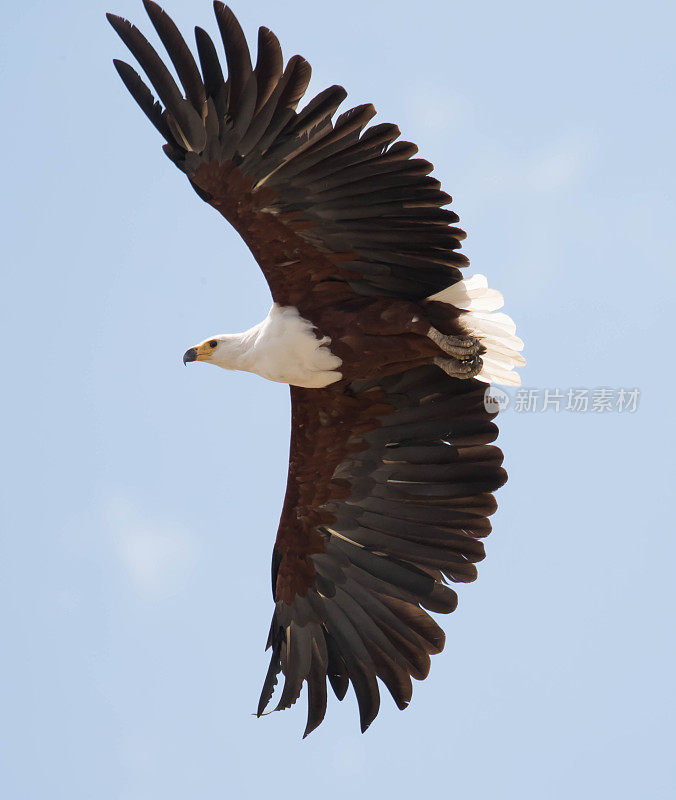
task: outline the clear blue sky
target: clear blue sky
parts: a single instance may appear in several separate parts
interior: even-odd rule
[[[110,62],[126,52],[103,17],[109,9],[152,28],[137,0],[3,3],[1,76],[3,104],[2,280],[3,426],[1,578],[0,795],[9,800],[166,800],[234,798],[450,797],[477,800],[614,800],[674,797],[674,528],[668,496],[673,496],[674,182],[674,9],[669,2],[367,2],[238,2],[233,6],[252,42],[260,23],[276,30],[287,56],[301,51],[314,66],[313,90],[343,82],[353,104],[375,101],[380,121],[394,121],[433,163],[469,235],[464,252],[502,293],[527,345],[526,387],[641,388],[637,413],[504,413],[501,440],[509,473],[477,583],[462,587],[459,611],[442,620],[449,642],[403,714],[384,695],[381,714],[365,736],[359,736],[354,696],[330,703],[326,723],[303,743],[303,708],[257,720],[252,716],[268,660],[263,651],[271,612],[269,564],[285,483],[289,428],[288,389],[250,375],[180,365],[183,350],[210,334],[244,329],[265,315],[270,299],[262,275],[234,231],[196,196],[160,150],[160,139],[127,95]],[[167,0],[165,6],[188,35],[195,23],[216,31],[208,0]]]

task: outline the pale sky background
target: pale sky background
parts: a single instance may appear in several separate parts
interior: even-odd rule
[[[269,562],[284,490],[289,432],[288,390],[284,386],[181,361],[184,349],[211,334],[244,329],[263,317],[270,303],[267,286],[243,243],[162,154],[158,135],[127,95],[110,61],[127,53],[103,17],[111,9],[153,30],[137,0],[17,2],[2,2],[2,345],[3,351],[0,594],[0,796],[9,800],[167,800],[237,798],[449,797],[476,800],[654,800],[674,797],[674,528],[669,497],[673,495],[675,222],[673,2],[367,2],[238,2],[233,5],[252,44],[261,23],[277,32],[287,57],[299,51],[314,65],[313,89],[345,84],[352,106],[369,100],[431,159],[461,218],[473,267],[503,292],[527,346],[526,387],[641,388],[637,413],[504,413],[500,440],[509,474],[477,583],[460,587],[460,609],[441,621],[449,638],[408,710],[399,713],[384,690],[381,715],[361,737],[353,693],[341,705],[331,696],[326,722],[304,743],[305,703],[258,721],[253,715],[269,656],[263,652],[271,614]],[[187,36],[195,23],[217,32],[208,0],[167,0],[165,6]]]

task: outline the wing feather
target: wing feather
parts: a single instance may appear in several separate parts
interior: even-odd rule
[[[260,110],[270,97],[283,73],[283,58],[281,48],[278,40],[274,33],[267,28],[261,26],[258,33],[258,40],[257,61],[254,73],[256,77],[257,92],[256,111]]]
[[[129,64],[114,58],[114,65],[124,84],[140,107],[155,127],[168,142],[175,143],[173,136],[164,116],[162,106],[154,97],[135,70]]]
[[[228,113],[233,118],[237,118],[241,111],[241,104],[248,84],[253,74],[250,54],[247,42],[241,26],[230,8],[223,3],[216,0],[214,7],[217,23],[225,50],[228,73],[228,85],[229,89],[228,104]]]
[[[193,56],[183,37],[173,21],[154,0],[143,0],[145,8],[158,34],[168,53],[187,96],[197,113],[201,115],[204,113],[207,100],[205,87]]]

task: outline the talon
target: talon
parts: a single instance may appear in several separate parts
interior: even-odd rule
[[[478,355],[482,346],[480,341],[476,338],[472,336],[455,336],[443,334],[435,328],[431,327],[427,335],[437,346],[447,354],[459,360],[471,356]]]
[[[452,377],[463,379],[469,379],[475,377],[481,370],[483,366],[482,359],[478,356],[474,356],[468,359],[459,360],[454,358],[435,357],[432,362],[441,368],[447,374]]]

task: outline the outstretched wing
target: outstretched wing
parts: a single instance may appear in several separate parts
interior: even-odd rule
[[[280,669],[285,678],[277,709],[289,708],[298,698],[304,681],[308,688],[308,718],[305,736],[322,722],[326,708],[326,677],[341,700],[351,681],[358,699],[362,732],[379,711],[378,677],[385,684],[399,708],[405,708],[412,697],[411,677],[422,680],[428,674],[431,655],[444,649],[444,633],[424,609],[447,614],[456,608],[457,595],[444,581],[472,581],[476,576],[475,564],[485,556],[481,539],[491,531],[488,517],[497,508],[491,493],[506,481],[500,449],[490,445],[498,431],[484,405],[484,390],[478,382],[453,380],[433,367],[422,367],[375,382],[354,382],[344,391],[331,387],[319,391],[292,387],[293,426],[287,492],[273,557],[272,582],[276,605],[268,642],[273,652],[257,713],[263,713],[272,696]]]
[[[263,270],[277,304],[296,306],[301,312],[317,304],[317,285],[322,281],[339,282],[346,282],[353,292],[420,299],[432,295],[461,278],[458,268],[467,265],[465,257],[456,252],[465,233],[452,225],[459,217],[442,207],[452,200],[429,174],[434,167],[426,160],[413,158],[418,148],[409,142],[395,142],[401,133],[394,124],[380,124],[365,128],[376,112],[371,104],[356,107],[331,120],[347,92],[335,85],[320,93],[299,112],[295,110],[310,80],[310,65],[298,55],[291,58],[284,69],[278,38],[266,28],[259,29],[257,62],[254,68],[243,32],[232,12],[220,2],[213,3],[226,55],[228,78],[224,78],[213,41],[203,29],[195,28],[201,71],[174,23],[156,3],[144,0],[144,5],[170,57],[184,91],[179,89],[166,65],[138,29],[122,18],[109,14],[108,19],[142,67],[164,106],[164,110],[131,66],[116,59],[115,66],[130,92],[166,141],[165,152],[188,176],[199,195],[213,206],[238,230]]]

